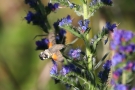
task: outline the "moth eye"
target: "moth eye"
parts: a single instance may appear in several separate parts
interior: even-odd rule
[[[42,60],[46,59],[46,53],[45,55],[42,51],[39,56],[40,59]]]
[[[46,53],[45,56],[46,60],[48,57],[48,55]]]

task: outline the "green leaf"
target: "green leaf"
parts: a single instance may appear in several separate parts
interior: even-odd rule
[[[69,5],[67,1],[68,0],[52,0],[53,3],[60,3],[60,4],[68,7]]]
[[[89,28],[85,31],[87,32],[84,32],[83,36],[86,36],[88,33],[89,35],[89,33],[91,29],[92,28]]]
[[[83,38],[83,36],[78,32],[80,31],[78,31],[74,28],[73,27],[68,25],[69,26],[64,25],[66,26],[60,27],[70,32],[74,35],[79,38]]]
[[[103,62],[108,55],[109,53],[110,52],[106,53],[103,57],[94,68],[95,71]]]
[[[80,0],[81,2],[85,4],[86,3],[85,0]]]
[[[52,78],[56,78],[54,79],[60,80],[61,83],[70,85],[71,86],[77,90],[80,90],[78,89],[80,88],[76,87],[75,82],[75,80],[71,80],[74,78],[70,79],[69,78],[68,76],[58,75],[51,75]]]
[[[89,17],[93,16],[96,11],[100,8],[104,6],[104,4],[99,2],[98,1],[95,5],[91,5],[89,6],[89,10],[90,12]]]

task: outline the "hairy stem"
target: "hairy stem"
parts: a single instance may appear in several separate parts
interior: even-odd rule
[[[85,36],[86,44],[86,54],[88,58],[88,69],[91,70],[92,68],[92,55],[89,44],[90,39],[90,35],[89,37],[90,34],[88,34]],[[89,19],[89,16],[87,16],[91,13],[88,11],[88,0],[85,0],[85,3],[83,3],[83,19],[86,20],[84,19]],[[90,86],[91,90],[94,90],[94,86],[91,84]]]
[[[86,52],[88,59],[88,69],[91,70],[92,68],[92,57],[91,50],[89,48],[89,43],[90,37],[88,33],[85,37],[86,39],[86,41],[88,45],[86,45]],[[89,12],[88,11],[88,5],[87,0],[84,1],[87,3],[83,3],[83,14],[84,12],[83,17],[84,21],[86,19],[88,19]]]

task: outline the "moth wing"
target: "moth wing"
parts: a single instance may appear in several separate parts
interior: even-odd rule
[[[62,62],[56,61],[57,65],[58,72],[61,70],[63,65]]]
[[[60,51],[58,51],[55,53],[57,57],[57,61],[63,62],[64,58]]]
[[[55,33],[54,32],[50,32],[48,36],[49,41],[49,45],[48,45],[50,49],[53,45],[57,44],[56,43],[55,36]]]
[[[53,53],[62,49],[66,46],[62,44],[56,44],[54,45],[50,48],[49,49],[51,53]]]
[[[53,53],[52,58],[57,64],[58,66],[57,67],[59,72],[62,68],[62,64],[63,66],[62,62],[64,61],[64,58],[60,51],[56,51],[57,52]]]

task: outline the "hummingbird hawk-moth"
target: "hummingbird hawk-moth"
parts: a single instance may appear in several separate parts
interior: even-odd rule
[[[63,56],[60,51],[62,49],[66,46],[62,44],[56,44],[55,35],[55,34],[56,33],[52,32],[50,33],[49,33],[48,37],[49,41],[48,45],[48,49],[46,49],[42,52],[41,52],[39,56],[41,60],[52,58],[54,61],[58,61],[62,62],[64,60]]]

